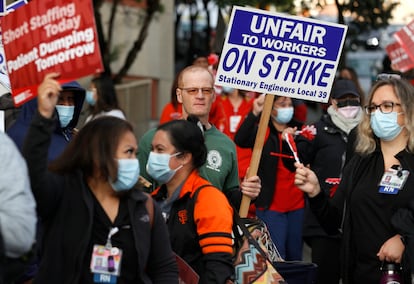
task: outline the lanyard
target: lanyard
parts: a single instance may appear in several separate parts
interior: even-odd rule
[[[116,234],[119,230],[118,227],[115,227],[111,228],[108,234],[107,241],[105,247],[105,248],[109,250],[112,249],[112,244],[111,240],[112,236]]]

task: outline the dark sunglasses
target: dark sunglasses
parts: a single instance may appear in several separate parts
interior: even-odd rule
[[[397,74],[387,73],[381,73],[377,75],[376,80],[376,81],[387,80],[392,78],[395,79],[399,79],[397,80],[401,79],[401,75]]]
[[[345,100],[341,100],[337,102],[337,107],[339,108],[349,106],[360,106],[360,104],[359,100],[352,99],[349,99]]]

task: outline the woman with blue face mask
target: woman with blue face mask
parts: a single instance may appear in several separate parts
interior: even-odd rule
[[[302,260],[302,232],[304,208],[304,199],[303,194],[299,189],[294,186],[294,173],[285,167],[285,160],[293,160],[293,156],[286,141],[284,141],[282,133],[289,127],[293,129],[302,126],[293,119],[294,111],[291,97],[275,96],[272,109],[258,170],[258,175],[261,179],[262,185],[262,189],[254,204],[256,208],[256,215],[266,223],[273,241],[278,249],[282,257],[286,260]],[[238,146],[253,149],[261,113],[263,109],[265,95],[256,98],[253,104],[253,108],[240,126],[235,136],[235,142]]]
[[[178,283],[178,271],[173,252],[169,243],[167,229],[160,210],[152,201],[151,197],[135,187],[140,172],[138,160],[136,159],[137,143],[131,124],[122,119],[111,117],[103,117],[92,121],[82,128],[59,157],[48,165],[47,160],[47,151],[57,116],[55,109],[61,87],[57,79],[58,73],[48,74],[38,89],[38,107],[30,126],[23,150],[28,166],[32,188],[37,204],[37,208],[44,230],[39,273],[35,276],[34,283],[107,283],[108,279],[113,283]],[[49,267],[54,267],[52,272]]]
[[[400,220],[396,214],[402,210],[410,210],[411,217],[414,211],[409,202],[414,200],[414,131],[414,88],[408,81],[391,76],[383,77],[372,87],[362,121],[358,127],[355,154],[343,170],[341,181],[335,194],[330,200],[322,190],[314,172],[301,164],[297,164],[295,184],[308,195],[311,208],[326,231],[331,234],[342,234],[342,274],[343,283],[380,283],[381,274],[380,267],[389,262],[401,264],[404,283],[411,283],[410,277],[414,266],[414,256],[406,253],[408,245],[412,245],[412,232],[402,229],[401,224],[413,219]],[[412,222],[410,227],[414,227]]]
[[[197,126],[198,118],[191,116],[189,118],[192,122],[185,120],[174,120],[161,125],[157,129],[152,141],[152,150],[149,155],[147,166],[147,172],[158,182],[162,185],[153,192],[152,196],[160,206],[169,229],[170,240],[173,250],[191,266],[200,277],[200,283],[224,283],[233,276],[234,269],[232,262],[232,237],[233,211],[225,195],[205,179],[199,175],[199,169],[207,160],[207,149],[204,143],[201,123]]]
[[[102,116],[112,116],[117,117],[122,119],[126,119],[125,115],[123,111],[120,107],[118,101],[116,91],[111,77],[104,74],[101,74],[91,80],[90,87],[86,92],[86,96],[85,99],[88,105],[88,112],[89,114],[86,119],[85,123]]]

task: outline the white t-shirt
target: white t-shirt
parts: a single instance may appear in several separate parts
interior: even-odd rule
[[[120,118],[125,120],[126,118],[124,114],[121,110],[117,109],[114,109],[107,112],[103,111],[95,115],[94,116],[90,115],[86,118],[85,123],[87,123],[90,121],[99,117],[106,116],[112,116]]]

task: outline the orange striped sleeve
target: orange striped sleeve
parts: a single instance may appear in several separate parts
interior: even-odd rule
[[[226,197],[223,193],[216,188],[212,187],[206,187],[201,190],[198,195],[194,210],[194,218],[197,228],[200,244],[203,254],[223,252],[226,253],[233,253],[231,232],[232,234],[233,216],[233,210]]]

